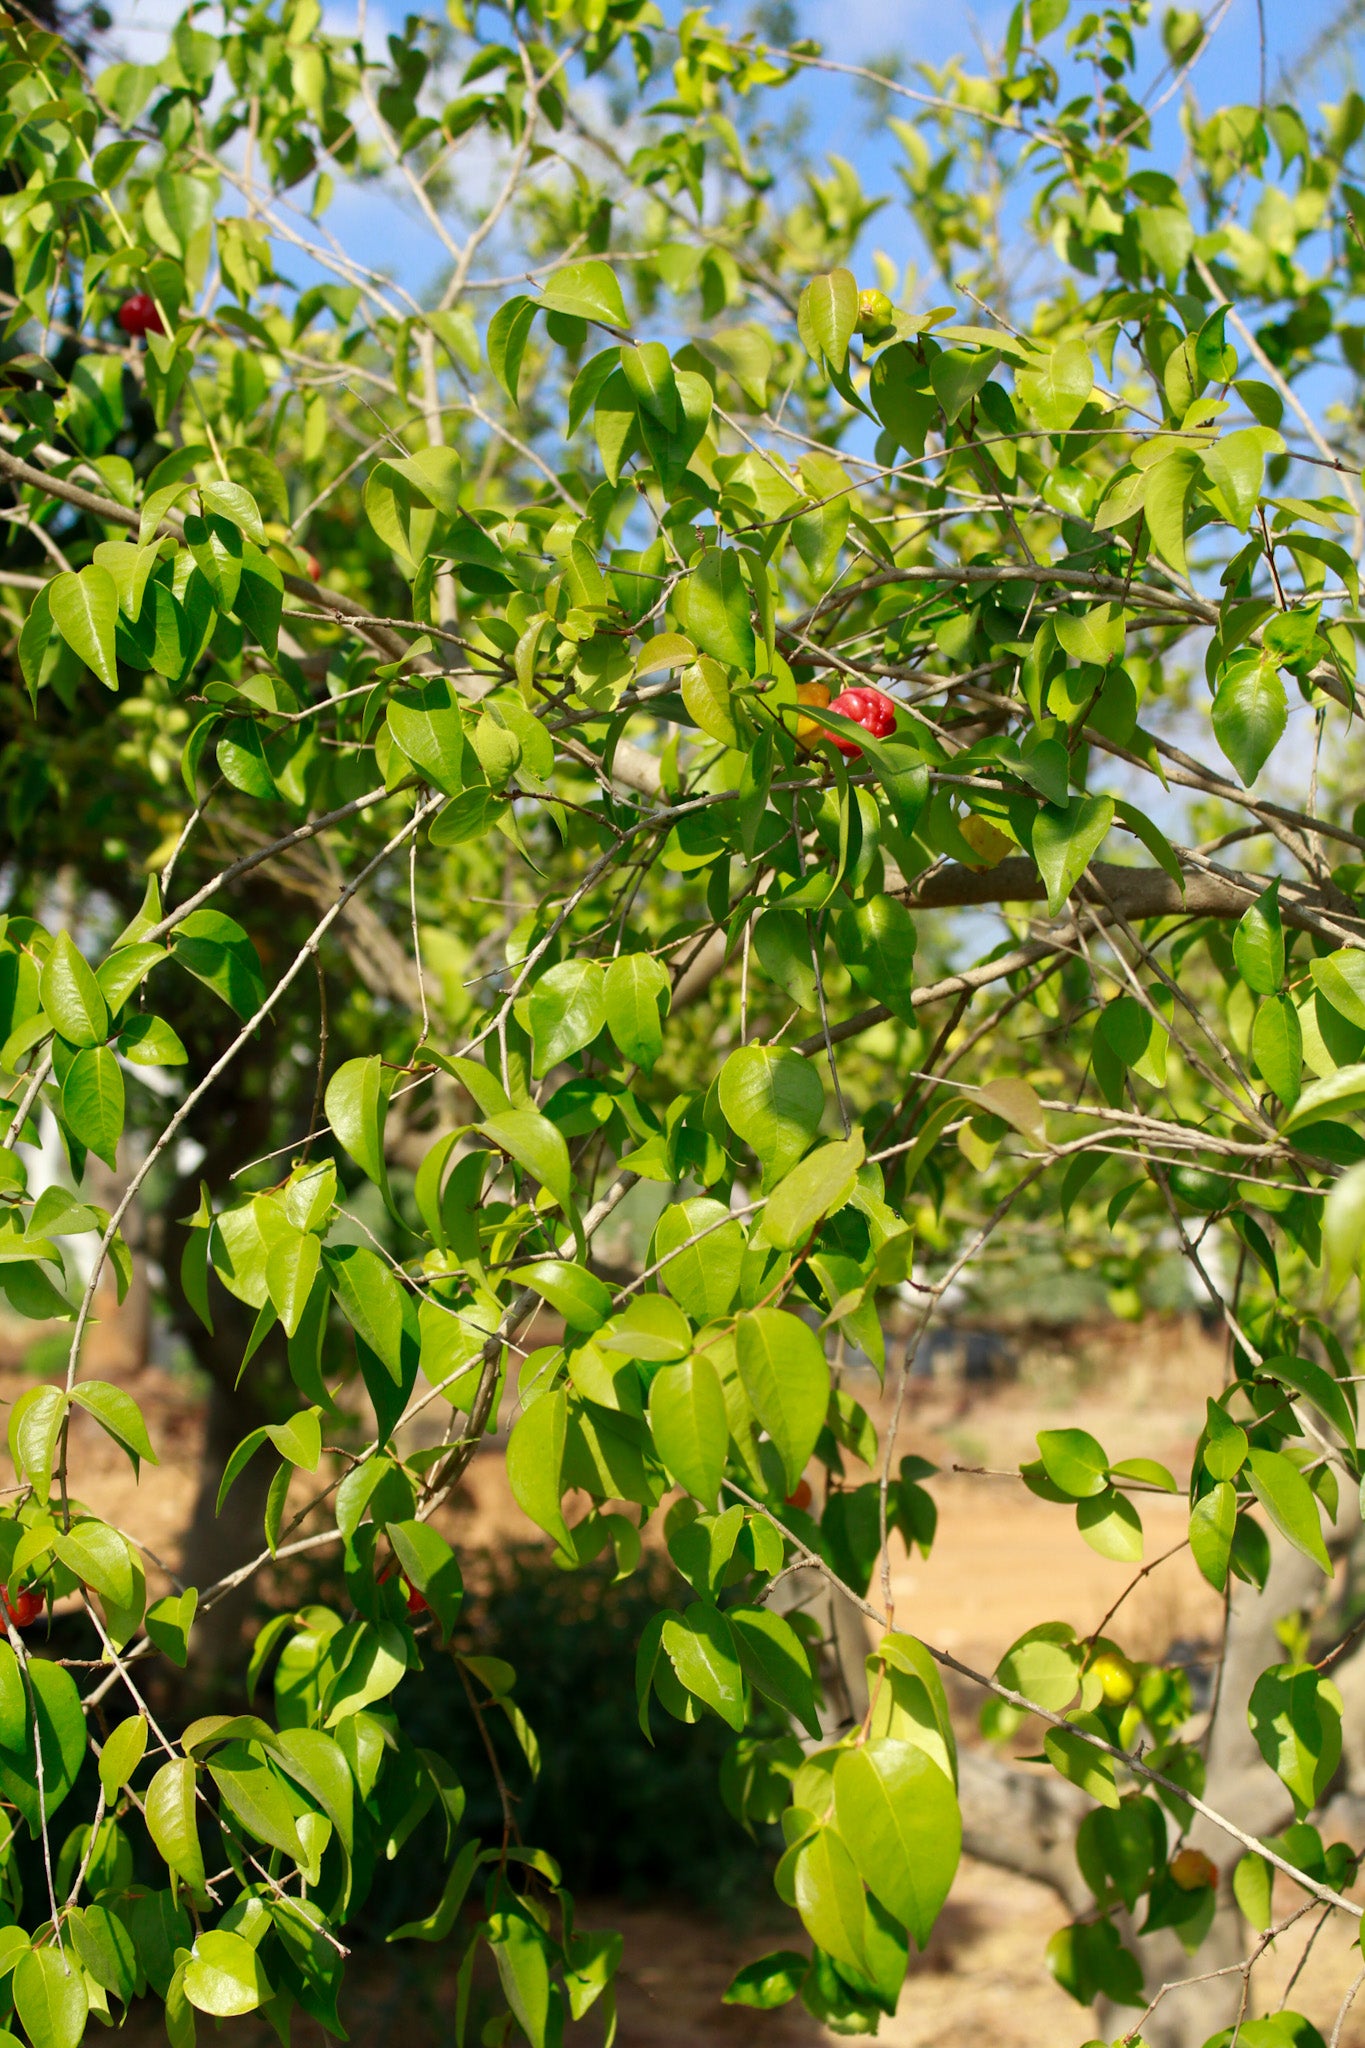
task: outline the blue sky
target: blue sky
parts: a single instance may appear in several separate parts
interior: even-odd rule
[[[985,0],[975,9],[946,5],[943,0],[804,0],[798,9],[801,32],[818,38],[831,59],[862,64],[898,49],[907,63],[941,64],[958,51],[968,56],[1002,39],[1011,9],[1003,0]],[[351,252],[420,293],[440,257],[431,235],[402,202],[373,189],[339,193],[328,223]],[[812,73],[784,97],[800,96],[809,111],[808,147],[816,158],[831,149],[854,160],[868,189],[895,192],[899,147],[889,134],[869,131],[866,106],[851,80]],[[1261,58],[1257,0],[1232,0],[1217,33],[1192,76],[1202,105],[1258,100]],[[1264,0],[1267,94],[1273,102],[1283,80],[1344,11],[1343,0]],[[128,56],[147,61],[157,56],[173,13],[166,0],[115,0],[116,27],[111,40]],[[1335,43],[1297,87],[1307,104],[1338,97],[1343,83],[1365,70],[1365,20],[1360,27]],[[868,243],[883,245],[900,263],[913,252],[905,215],[893,206],[880,215]],[[1182,148],[1177,100],[1158,116],[1158,156],[1164,167],[1177,168]],[[380,49],[386,19],[398,23],[409,10],[405,0],[370,0],[371,48]],[[1166,0],[1155,0],[1139,88],[1151,81],[1164,62],[1157,29]],[[341,31],[353,18],[353,0],[324,0],[328,26]],[[747,25],[745,0],[721,1],[713,15],[740,27]],[[1072,0],[1071,22],[1085,11],[1084,0]],[[295,259],[289,267],[300,283],[307,281]],[[1048,50],[1060,50],[1062,36],[1054,36]]]

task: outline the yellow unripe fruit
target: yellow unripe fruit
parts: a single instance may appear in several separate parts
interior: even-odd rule
[[[1136,1690],[1137,1674],[1132,1664],[1118,1652],[1105,1652],[1099,1656],[1091,1667],[1091,1674],[1098,1679],[1106,1703],[1118,1707],[1126,1706]]]
[[[824,683],[815,681],[797,684],[796,695],[798,703],[824,708],[830,703],[830,691]],[[815,720],[798,717],[796,728],[797,745],[808,750],[824,735],[825,729]]]

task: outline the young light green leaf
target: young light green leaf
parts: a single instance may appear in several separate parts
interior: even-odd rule
[[[1064,810],[1051,804],[1043,806],[1036,815],[1032,833],[1032,851],[1047,889],[1048,915],[1056,917],[1110,829],[1114,815],[1114,801],[1106,796],[1078,796],[1072,796]]]
[[[169,1761],[156,1772],[147,1791],[144,1811],[147,1827],[153,1843],[167,1865],[192,1889],[202,1889],[205,1870],[197,1832],[195,1804],[195,1766],[187,1757]]]
[[[961,1823],[953,1784],[923,1750],[899,1741],[876,1738],[840,1755],[834,1771],[835,1807],[839,1830],[871,1892],[923,1949],[951,1886],[960,1855]]]
[[[1031,410],[1041,425],[1050,431],[1064,432],[1074,424],[1093,391],[1093,368],[1089,351],[1084,342],[1074,339],[1057,343],[1037,367],[1022,368],[1016,372],[1015,387],[1024,404]]]
[[[530,998],[530,1024],[535,1051],[534,1074],[540,1079],[554,1066],[592,1043],[606,1023],[605,977],[601,964],[592,958],[569,959],[549,968],[534,984]]]
[[[13,1991],[15,2008],[33,2048],[76,2048],[84,2033],[90,2007],[84,1978],[74,1959],[55,1943],[39,1949],[31,1949],[20,1958],[14,1972]]]
[[[736,1135],[754,1151],[765,1170],[765,1178],[775,1183],[801,1158],[818,1129],[824,1106],[824,1088],[818,1070],[801,1055],[783,1047],[747,1046],[730,1054],[721,1070],[718,1091],[721,1112]]]
[[[42,969],[40,987],[42,1006],[54,1029],[73,1046],[90,1050],[102,1045],[110,1034],[109,1007],[95,974],[74,944],[67,930],[57,933]]]
[[[624,953],[613,959],[606,971],[604,990],[606,1024],[621,1054],[650,1072],[662,1049],[662,1019],[667,1013],[671,990],[670,976],[662,961],[646,953]]]
[[[1299,1470],[1283,1453],[1254,1448],[1248,1454],[1247,1471],[1253,1491],[1280,1532],[1295,1547],[1319,1564],[1324,1573],[1330,1575],[1331,1564],[1323,1538],[1317,1499]]]
[[[762,1225],[765,1240],[780,1249],[795,1250],[808,1242],[821,1220],[842,1208],[851,1197],[864,1156],[863,1136],[859,1129],[848,1139],[821,1146],[799,1161],[783,1178],[769,1198]]]
[[[741,1315],[737,1327],[737,1354],[741,1378],[760,1423],[777,1448],[791,1492],[795,1490],[824,1424],[829,1392],[829,1368],[819,1340],[807,1324],[789,1312],[772,1308],[759,1308]]]
[[[849,343],[858,319],[858,285],[853,273],[842,267],[814,277],[802,292],[798,304],[798,333],[807,351],[817,362],[823,357],[836,372],[843,372],[847,360]]]
[[[651,1382],[649,1401],[649,1421],[656,1449],[671,1477],[707,1506],[716,1507],[725,1464],[729,1433],[724,1395],[717,1371],[703,1351],[676,1364],[662,1366]]]
[[[51,616],[66,643],[109,690],[119,689],[114,637],[119,611],[117,586],[107,569],[93,562],[78,573],[64,572],[54,577],[46,589]]]
[[[1272,658],[1236,657],[1223,668],[1212,710],[1213,729],[1219,745],[1246,787],[1250,788],[1284,732],[1287,720],[1287,703],[1283,684]]]

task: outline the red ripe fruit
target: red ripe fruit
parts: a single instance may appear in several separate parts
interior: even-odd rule
[[[138,292],[125,301],[119,309],[116,317],[119,325],[125,333],[134,338],[143,336],[149,332],[164,333],[164,325],[154,300],[146,292]]]
[[[813,1495],[809,1482],[802,1477],[793,1493],[786,1498],[786,1505],[804,1512],[808,1511],[812,1505]]]
[[[429,1611],[429,1605],[425,1597],[418,1589],[403,1581],[403,1588],[405,1592],[407,1609],[409,1615],[415,1616]]]
[[[830,703],[829,709],[861,726],[875,738],[883,738],[895,729],[895,706],[893,700],[883,692],[873,687],[854,687],[845,690]],[[841,752],[852,758],[860,757],[863,751],[858,744],[842,737],[835,737],[834,743]]]
[[[33,1589],[21,1589],[11,1600],[6,1586],[0,1585],[0,1597],[3,1601],[7,1617],[16,1627],[25,1628],[41,1615],[44,1603],[42,1595]]]
[[[318,558],[310,553],[307,558],[308,572],[311,579],[315,584],[320,582],[322,574],[322,566]]]

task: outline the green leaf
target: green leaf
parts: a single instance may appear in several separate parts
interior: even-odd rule
[[[377,1054],[347,1061],[335,1072],[327,1086],[324,1105],[326,1116],[336,1137],[353,1160],[380,1189],[387,1205],[391,1206],[384,1150],[384,1133],[389,1099],[396,1076]]]
[[[1248,1706],[1248,1721],[1261,1754],[1290,1791],[1300,1820],[1318,1804],[1340,1761],[1342,1742],[1342,1701],[1336,1687],[1308,1665],[1280,1664],[1262,1672],[1253,1687]]]
[[[660,1284],[694,1322],[703,1323],[728,1312],[738,1291],[746,1246],[744,1230],[725,1205],[703,1196],[667,1208],[656,1226],[652,1248],[653,1259],[661,1261]]]
[[[710,1508],[717,1504],[725,1463],[729,1433],[724,1395],[718,1373],[704,1353],[698,1353],[676,1364],[662,1366],[650,1384],[649,1423],[657,1451],[671,1478]]]
[[[723,1995],[722,2002],[766,2011],[776,2009],[790,2002],[797,1994],[811,1967],[810,1957],[797,1951],[775,1951],[744,1966],[736,1974]]]
[[[177,926],[171,939],[175,960],[217,994],[244,1019],[254,1015],[264,1000],[265,986],[256,949],[241,926],[221,912],[206,908],[189,913]]]
[[[61,1084],[62,1117],[78,1141],[113,1170],[125,1115],[125,1086],[117,1057],[107,1045],[76,1052]]]
[[[1298,1098],[1302,1084],[1303,1036],[1298,1012],[1288,994],[1267,996],[1259,1006],[1253,1019],[1251,1045],[1254,1061],[1263,1079],[1285,1106],[1292,1109]]]
[[[572,1543],[561,1507],[568,1422],[568,1399],[561,1389],[553,1389],[541,1395],[526,1408],[510,1432],[506,1456],[507,1480],[516,1501],[531,1521],[547,1532],[567,1554],[573,1555]]]
[[[385,1936],[388,1942],[406,1939],[443,1942],[448,1939],[466,1899],[483,1847],[477,1837],[466,1842],[451,1867],[436,1908],[425,1919],[403,1924]]]
[[[1279,882],[1278,877],[1241,917],[1233,933],[1233,953],[1238,972],[1249,988],[1259,995],[1272,995],[1283,985],[1285,966],[1285,945],[1278,899]]]
[[[419,1343],[415,1304],[389,1265],[368,1247],[339,1245],[324,1248],[324,1263],[339,1303],[356,1334],[381,1361],[392,1382],[402,1386],[408,1375],[408,1351],[415,1352]]]
[[[62,572],[46,586],[50,615],[66,643],[108,689],[118,690],[115,635],[119,609],[117,587],[108,570],[93,562],[78,573]]]
[[[459,696],[448,679],[438,678],[396,692],[387,705],[386,722],[393,739],[425,780],[451,796],[462,788],[463,726]]]
[[[683,703],[691,718],[700,730],[726,747],[737,748],[740,744],[740,736],[735,721],[732,694],[726,672],[719,662],[704,655],[683,669],[680,682]]]
[[[1182,206],[1138,206],[1133,214],[1140,246],[1151,268],[1170,286],[1175,285],[1195,246],[1195,230]]]
[[[566,1214],[571,1211],[573,1181],[567,1145],[563,1136],[553,1123],[536,1111],[514,1109],[486,1119],[478,1128],[492,1143],[505,1152],[543,1186]]]
[[[11,1411],[8,1426],[8,1444],[17,1474],[30,1480],[40,1500],[45,1499],[50,1489],[53,1463],[58,1439],[67,1409],[68,1397],[60,1386],[40,1385],[28,1389],[18,1397]]]
[[[14,1972],[13,1991],[15,2008],[33,2048],[76,2048],[84,2033],[89,2010],[89,2001],[83,1976],[73,1960],[55,1943],[40,1949],[31,1949],[21,1957]]]
[[[719,662],[752,675],[755,669],[756,643],[750,616],[750,594],[743,576],[739,554],[733,549],[707,548],[679,588],[687,631],[700,648]]]
[[[1057,343],[1043,362],[1036,367],[1022,368],[1016,372],[1015,387],[1020,397],[1044,428],[1050,431],[1065,432],[1074,424],[1093,391],[1093,368],[1089,351],[1084,342],[1075,339]]]
[[[857,908],[850,919],[837,926],[840,957],[858,987],[907,1020],[913,1017],[913,966],[917,943],[917,929],[909,912],[896,898],[880,893]]]
[[[300,1232],[290,1237],[283,1237],[269,1249],[266,1266],[266,1282],[270,1300],[288,1337],[294,1338],[307,1306],[321,1266],[321,1242],[315,1234]]]
[[[144,1623],[149,1641],[183,1670],[187,1667],[190,1633],[198,1604],[197,1588],[189,1587],[180,1595],[165,1595],[147,1608]]]
[[[117,1053],[125,1060],[135,1065],[162,1067],[184,1065],[188,1060],[186,1049],[175,1031],[164,1019],[145,1013],[136,1013],[127,1019],[120,1028],[116,1042]]]
[[[308,1861],[296,1828],[292,1807],[283,1786],[264,1759],[254,1753],[247,1743],[233,1740],[220,1748],[208,1768],[229,1813],[249,1834],[300,1864]]]
[[[1351,1064],[1340,1068],[1334,1073],[1307,1088],[1281,1127],[1284,1136],[1325,1119],[1356,1114],[1365,1108],[1365,1064]]]
[[[829,1369],[820,1341],[810,1327],[795,1315],[773,1308],[759,1308],[741,1315],[737,1325],[737,1353],[740,1375],[761,1426],[767,1431],[781,1459],[790,1491],[794,1492],[823,1427],[829,1396]]]
[[[1142,501],[1147,525],[1157,552],[1183,577],[1188,574],[1185,540],[1186,511],[1189,495],[1200,468],[1199,457],[1191,450],[1177,448],[1147,472]]]
[[[1348,1398],[1349,1387],[1340,1383],[1328,1369],[1312,1360],[1275,1354],[1265,1360],[1260,1369],[1260,1376],[1280,1383],[1305,1399],[1327,1420],[1349,1446],[1355,1447],[1356,1425],[1351,1402]]]
[[[620,366],[636,402],[670,433],[676,430],[678,415],[678,391],[672,360],[665,345],[660,342],[647,342],[641,345],[623,344],[618,353]]]
[[[218,1928],[200,1932],[184,1970],[184,1991],[191,2004],[199,2010],[219,2018],[244,2014],[256,2010],[274,1995],[253,1945],[241,1936]]]
[[[1332,1185],[1324,1205],[1322,1231],[1330,1292],[1334,1295],[1344,1287],[1359,1265],[1365,1244],[1365,1160],[1352,1167]]]
[[[1091,1434],[1080,1428],[1038,1431],[1037,1440],[1042,1461],[1049,1478],[1068,1496],[1077,1500],[1099,1495],[1107,1487],[1108,1461],[1103,1448]]]
[[[1345,948],[1309,961],[1309,970],[1315,985],[1331,1007],[1358,1027],[1365,1028],[1365,955],[1353,948]]]
[[[1195,1503],[1189,1518],[1189,1541],[1196,1564],[1202,1575],[1217,1591],[1222,1592],[1226,1585],[1237,1513],[1235,1490],[1229,1481],[1222,1480]]]
[[[670,976],[662,961],[646,953],[624,953],[613,959],[606,971],[604,991],[606,1025],[622,1056],[650,1072],[662,1049],[662,1017],[667,1014],[671,992]]]
[[[1048,915],[1056,917],[1110,829],[1114,816],[1114,801],[1106,796],[1076,796],[1072,796],[1064,810],[1049,804],[1038,810],[1032,830],[1032,852],[1047,889]]]
[[[386,1532],[404,1577],[423,1597],[440,1625],[443,1636],[449,1637],[463,1600],[464,1588],[459,1563],[449,1544],[431,1524],[412,1520],[386,1523]]]
[[[1245,787],[1251,787],[1284,732],[1288,717],[1284,687],[1272,657],[1235,657],[1222,671],[1212,710],[1213,729],[1222,752],[1232,764]]]
[[[818,1129],[824,1108],[824,1087],[817,1068],[801,1055],[786,1048],[755,1046],[740,1048],[728,1056],[719,1076],[718,1095],[721,1112],[736,1135],[754,1151],[764,1169],[766,1181],[777,1182],[801,1158]]]
[[[132,1608],[135,1596],[134,1564],[127,1542],[115,1531],[96,1519],[76,1522],[68,1531],[58,1533],[54,1546],[58,1559],[81,1581],[95,1590],[107,1602],[122,1610]]]
[[[745,1723],[743,1676],[728,1618],[708,1602],[696,1601],[680,1615],[670,1614],[665,1618],[661,1642],[680,1684],[738,1733]]]
[[[849,343],[857,324],[859,295],[856,277],[846,268],[836,268],[830,272],[816,276],[802,291],[798,304],[798,334],[807,351],[817,362],[823,357],[837,373],[843,371],[847,360]]]
[[[863,1883],[850,1848],[836,1828],[827,1825],[819,1828],[796,1852],[793,1880],[795,1904],[806,1930],[820,1949],[865,1982],[868,1971],[864,1935],[867,1913]]]
[[[221,729],[215,750],[217,764],[223,776],[230,785],[257,801],[270,801],[277,793],[274,777],[266,757],[264,733],[259,723],[251,719],[233,719]]]
[[[600,323],[618,330],[625,330],[629,324],[620,286],[613,272],[607,264],[598,260],[568,266],[553,273],[543,288],[540,305],[545,310]]]
[[[1141,1561],[1143,1553],[1143,1532],[1140,1514],[1129,1498],[1118,1490],[1106,1486],[1103,1491],[1078,1503],[1076,1513],[1077,1526],[1087,1544],[1100,1555],[1119,1562],[1136,1563]]]
[[[1215,1481],[1231,1480],[1240,1472],[1245,1462],[1249,1444],[1246,1432],[1230,1419],[1223,1405],[1210,1399],[1206,1403],[1207,1416],[1202,1456],[1204,1467]]]
[[[101,1381],[79,1381],[72,1387],[71,1400],[88,1411],[106,1432],[128,1452],[136,1474],[142,1459],[155,1466],[159,1461],[150,1440],[140,1408],[126,1391],[110,1383]]]
[[[514,2018],[532,2048],[557,2048],[559,2033],[557,2025],[552,2035],[552,2013],[557,2021],[562,2009],[550,1978],[547,1939],[539,1925],[522,1912],[498,1911],[489,1917],[487,1939],[497,1965],[503,1992]]]
[[[163,1765],[155,1774],[147,1791],[144,1810],[149,1836],[164,1861],[193,1890],[203,1889],[205,1870],[197,1833],[195,1807],[195,1766],[188,1758],[177,1758]]]
[[[1075,1696],[1080,1680],[1081,1656],[1074,1643],[1074,1631],[1066,1624],[1052,1623],[1029,1630],[1012,1645],[999,1664],[996,1675],[1000,1681],[1036,1705],[1054,1713],[1064,1710]]]
[[[106,1906],[96,1903],[74,1913],[68,1923],[77,1955],[83,1967],[101,1988],[112,1993],[127,2005],[134,1998],[138,1979],[138,1957],[132,1937],[125,1923]]]
[[[541,1079],[551,1068],[593,1042],[606,1022],[605,976],[600,962],[590,959],[570,959],[549,968],[534,985],[530,997],[530,1026],[535,1051],[534,1076]]]
[[[799,1721],[815,1739],[821,1732],[815,1689],[808,1658],[799,1636],[785,1618],[765,1608],[733,1607],[726,1612],[742,1668],[751,1685]]]
[[[821,1220],[842,1208],[852,1195],[864,1157],[862,1131],[856,1131],[851,1138],[821,1146],[801,1160],[786,1174],[770,1196],[763,1219],[763,1235],[767,1242],[781,1249],[794,1250],[807,1244]]]
[[[41,1004],[54,1029],[73,1046],[89,1050],[103,1045],[110,1033],[109,1007],[95,974],[76,947],[65,929],[57,934],[41,972],[40,987]]]
[[[1044,1737],[1044,1749],[1048,1759],[1061,1775],[1103,1806],[1117,1811],[1121,1803],[1115,1783],[1114,1759],[1069,1727],[1065,1729],[1049,1728]],[[1110,1739],[1109,1732],[1095,1714],[1074,1711],[1066,1717],[1075,1728],[1084,1729],[1106,1741]]]
[[[1330,1576],[1332,1567],[1322,1535],[1317,1499],[1298,1468],[1282,1453],[1253,1448],[1248,1454],[1247,1471],[1253,1491],[1282,1535],[1301,1552],[1319,1564],[1324,1573]]]
[[[1278,435],[1262,426],[1232,432],[1222,437],[1202,454],[1202,462],[1221,509],[1238,531],[1247,531],[1261,493],[1267,447],[1282,449],[1284,444]]]
[[[113,1729],[105,1743],[99,1759],[99,1775],[107,1801],[111,1803],[139,1766],[145,1753],[148,1734],[148,1724],[145,1715],[137,1714],[126,1718]]]
[[[923,1949],[949,1891],[961,1854],[961,1823],[953,1784],[924,1751],[907,1743],[886,1739],[873,1739],[840,1755],[833,1776],[838,1829],[870,1891]]]
[[[595,1331],[611,1315],[612,1297],[610,1289],[586,1268],[559,1259],[544,1259],[516,1269],[516,1281],[534,1289],[559,1312],[570,1329],[587,1333]]]
[[[486,338],[486,346],[490,370],[506,391],[513,404],[517,403],[521,364],[533,322],[541,303],[525,295],[516,295],[497,308],[489,322]]]

